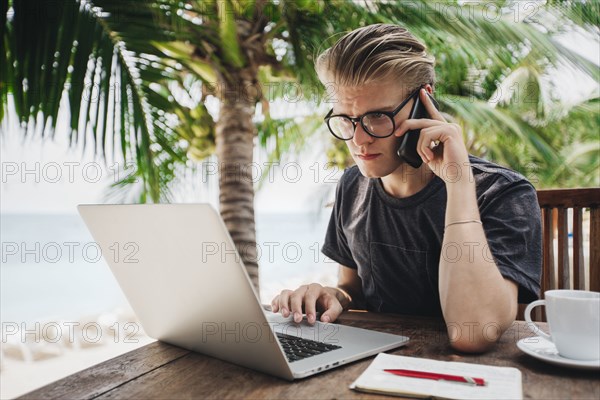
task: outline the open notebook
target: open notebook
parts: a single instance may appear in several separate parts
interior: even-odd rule
[[[521,373],[517,368],[502,367],[456,362],[451,362],[411,357],[391,355],[384,353],[380,353],[354,383],[350,385],[351,389],[367,392],[400,396],[421,397],[430,397],[446,399],[522,399],[522,380]],[[463,383],[399,376],[384,371],[384,369],[404,369],[483,378],[486,382],[486,386],[475,386]]]

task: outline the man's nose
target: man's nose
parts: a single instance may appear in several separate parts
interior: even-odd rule
[[[373,142],[375,138],[371,136],[365,131],[360,123],[358,123],[355,130],[353,139],[352,140],[355,146],[359,147],[363,145],[365,143],[371,143]]]

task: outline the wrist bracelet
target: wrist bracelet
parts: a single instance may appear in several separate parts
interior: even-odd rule
[[[446,230],[449,226],[453,225],[471,223],[477,223],[482,225],[482,222],[479,220],[462,220],[464,221],[460,221],[452,222],[446,225],[445,228]]]

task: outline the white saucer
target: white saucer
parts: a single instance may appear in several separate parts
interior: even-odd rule
[[[554,344],[542,337],[536,336],[522,339],[517,342],[517,347],[525,353],[533,357],[546,362],[557,365],[581,369],[596,370],[600,369],[600,360],[577,360],[566,358],[560,355],[559,354]]]

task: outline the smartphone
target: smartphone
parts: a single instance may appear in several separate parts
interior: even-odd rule
[[[420,134],[420,129],[414,129],[406,132],[400,139],[399,147],[397,151],[397,155],[414,168],[419,168],[422,164],[422,160],[416,149]],[[409,115],[409,119],[431,118],[427,112],[425,106],[420,99],[420,95],[417,95],[414,102]],[[427,94],[432,101],[436,109],[439,109],[439,105],[435,99],[427,92]]]

